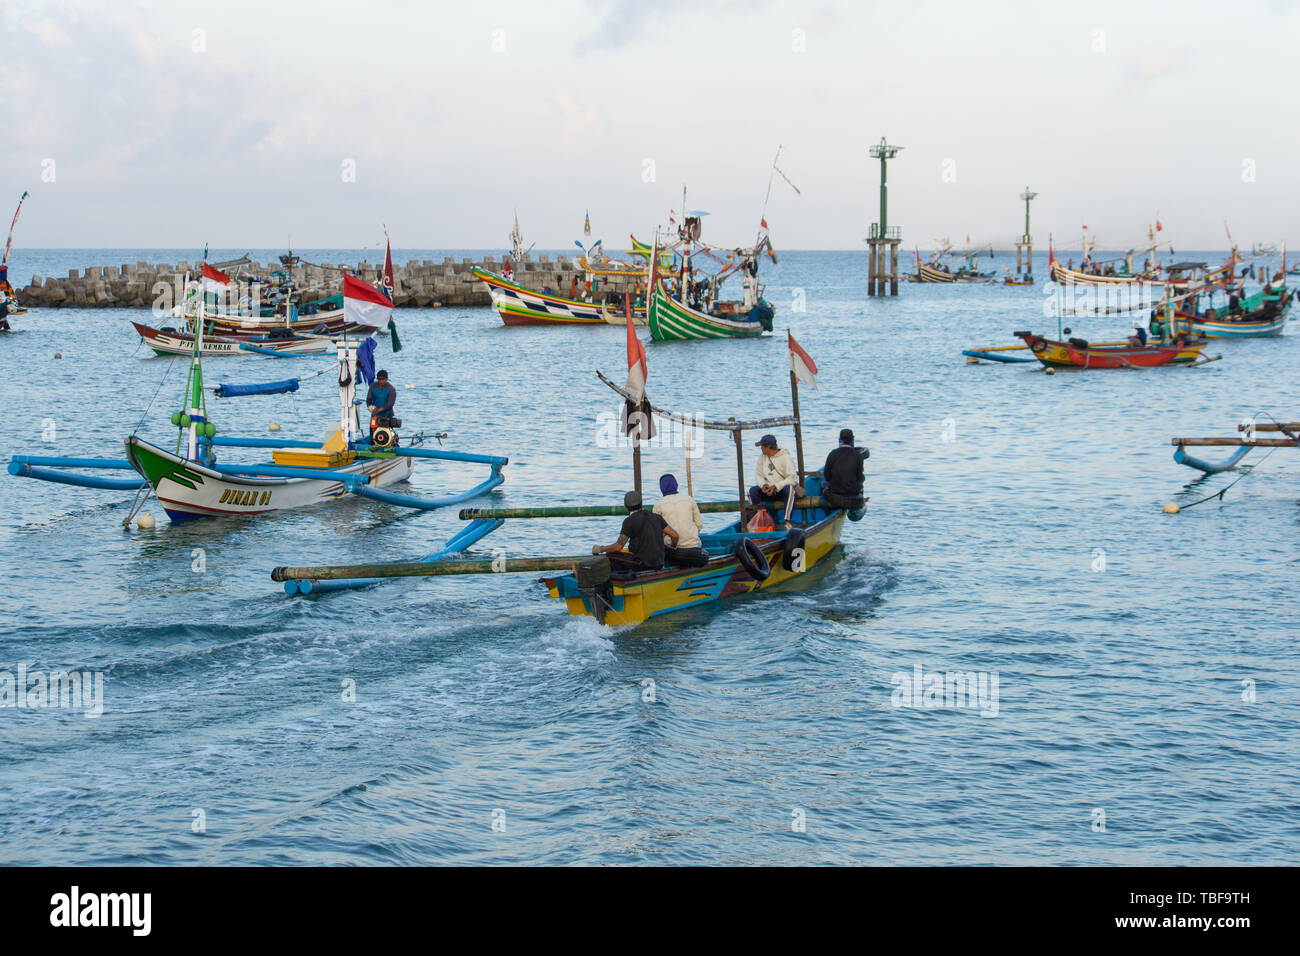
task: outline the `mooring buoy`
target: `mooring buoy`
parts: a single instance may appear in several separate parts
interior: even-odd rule
[[[152,530],[155,526],[155,519],[151,514],[146,512],[139,515],[137,519],[137,526],[139,530]]]

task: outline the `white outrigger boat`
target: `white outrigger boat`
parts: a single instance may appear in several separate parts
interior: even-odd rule
[[[175,451],[164,449],[133,434],[125,439],[126,460],[85,458],[13,456],[8,467],[9,474],[86,487],[137,491],[137,497],[124,524],[128,524],[152,492],[173,522],[216,516],[258,516],[334,501],[354,494],[400,507],[427,510],[468,501],[501,485],[508,458],[421,447],[425,436],[416,435],[403,448],[396,433],[402,422],[392,418],[372,418],[368,432],[363,429],[357,410],[358,343],[344,338],[331,343],[337,353],[340,409],[337,431],[323,442],[273,438],[221,437],[208,415],[202,371],[203,339],[201,323],[194,339],[183,411],[173,413],[170,420],[179,430]],[[490,475],[468,491],[432,498],[384,490],[411,477],[416,458],[477,463],[489,465]],[[216,449],[222,446],[272,449],[271,463],[229,464],[217,462]],[[358,318],[364,320],[392,307],[390,299],[355,279]],[[273,394],[297,390],[300,379],[250,386],[219,385],[214,391],[223,396]],[[85,469],[116,469],[137,471],[138,478],[105,478],[78,473]]]

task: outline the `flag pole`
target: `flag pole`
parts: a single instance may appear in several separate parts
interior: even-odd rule
[[[688,495],[694,498],[691,464],[691,433],[689,429],[684,432],[686,459],[685,463],[688,487]]]
[[[738,474],[738,484],[740,508],[740,519],[739,528],[742,532],[746,530],[747,518],[747,506],[748,502],[745,487],[742,430],[738,425],[733,431],[733,436],[736,448],[736,459]]]
[[[803,484],[805,473],[804,457],[800,416],[798,394],[797,376],[792,368],[789,375],[791,390],[797,458],[797,466],[800,486]]]

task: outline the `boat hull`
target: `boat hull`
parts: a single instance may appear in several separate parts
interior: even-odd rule
[[[234,337],[218,335],[210,337],[205,335],[200,353],[205,357],[255,354],[269,352],[279,355],[315,355],[324,354],[335,348],[330,338],[315,336],[300,336],[290,339],[259,339],[255,337]],[[192,355],[194,350],[194,335],[183,332],[165,332],[134,321],[133,326],[144,342],[158,355]]]
[[[155,495],[171,520],[177,522],[205,517],[253,517],[330,502],[349,494],[341,481],[333,478],[255,478],[223,474],[131,436],[126,441],[127,460],[153,488]],[[330,470],[370,476],[371,487],[383,487],[407,480],[413,470],[413,459],[407,457],[358,459],[349,465]]]
[[[698,312],[673,299],[669,294],[661,281],[651,299],[648,315],[648,321],[652,338],[657,341],[758,337],[771,330],[771,315],[765,322],[758,318],[732,318]],[[758,314],[760,307],[756,306],[750,312],[751,317]]]
[[[1058,368],[1101,369],[1155,367],[1171,363],[1180,364],[1195,361],[1208,343],[1204,341],[1191,341],[1168,346],[1092,346],[1085,348],[1032,335],[1020,335],[1043,366]]]
[[[604,624],[615,626],[636,625],[657,616],[781,585],[800,577],[829,557],[839,543],[845,515],[844,511],[820,512],[821,518],[804,528],[804,561],[799,571],[785,568],[786,536],[751,537],[759,543],[771,569],[770,576],[761,582],[750,576],[731,554],[715,558],[702,568],[672,568],[657,572],[640,574],[628,581],[612,581],[613,607],[606,611]],[[590,603],[579,591],[572,574],[542,579],[551,597],[564,600],[568,614],[575,616],[594,616]],[[723,534],[701,536],[706,548],[739,538],[734,526]]]
[[[1123,286],[1162,281],[1156,272],[1133,275],[1096,275],[1066,268],[1054,259],[1050,264],[1049,272],[1051,280],[1060,285]]]
[[[1178,312],[1175,317],[1179,328],[1190,327],[1194,333],[1211,338],[1246,338],[1276,336],[1282,334],[1287,324],[1292,300],[1289,292],[1285,289],[1271,301],[1277,304],[1277,311],[1271,314],[1265,313],[1262,307],[1254,309],[1239,318],[1209,318],[1207,314]]]
[[[584,302],[527,289],[496,274],[480,269],[472,269],[472,274],[484,283],[503,323],[509,326],[559,326],[625,324],[626,320],[623,310],[607,306],[599,302]],[[644,324],[646,319],[645,309],[633,307],[632,314],[634,323]]]
[[[990,282],[996,277],[996,273],[962,272],[953,273],[921,263],[917,272],[909,275],[911,281],[923,283],[983,283]]]

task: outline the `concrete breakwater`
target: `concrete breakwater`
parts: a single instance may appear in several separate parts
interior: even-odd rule
[[[140,263],[69,271],[68,277],[34,277],[30,285],[16,292],[20,302],[27,307],[106,308],[152,308],[167,311],[175,303],[186,271],[197,273],[202,262],[167,264]],[[476,266],[500,275],[504,262],[487,255],[481,260],[443,258],[441,265],[430,260],[410,260],[403,266],[394,265],[396,307],[488,306],[491,301],[485,286],[470,271]],[[572,260],[560,257],[553,261],[544,253],[515,264],[512,280],[527,289],[552,292],[561,296],[584,295],[585,274]],[[383,266],[362,261],[354,266],[323,267],[303,264],[293,267],[292,276],[295,287],[310,293],[330,294],[341,291],[345,271],[373,284]],[[593,294],[603,298],[605,293],[631,291],[638,280],[621,276],[599,276],[594,281]],[[274,272],[283,272],[283,266],[254,263],[229,270],[233,278],[244,283],[257,276],[268,280]]]

